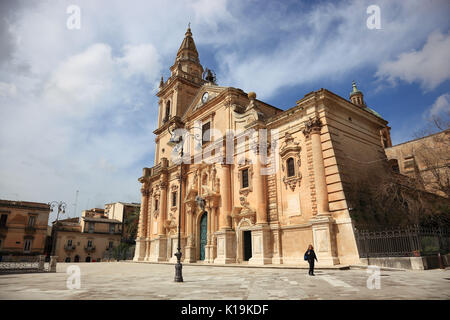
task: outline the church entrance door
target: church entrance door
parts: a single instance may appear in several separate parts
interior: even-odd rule
[[[200,260],[205,260],[205,248],[207,241],[207,213],[205,212],[202,216],[200,222]]]
[[[251,231],[243,231],[243,237],[244,255],[243,260],[246,261],[248,261],[252,256],[252,250],[251,235]]]

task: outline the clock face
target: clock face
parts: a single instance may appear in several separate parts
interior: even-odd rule
[[[206,102],[208,99],[208,92],[205,92],[202,97],[202,102],[205,103],[206,103]]]

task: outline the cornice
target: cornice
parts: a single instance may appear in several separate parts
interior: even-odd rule
[[[171,76],[168,80],[172,78],[174,79],[168,83],[166,82],[162,88],[160,89],[156,95],[156,96],[160,98],[165,95],[166,95],[167,91],[173,87],[173,86],[179,82],[180,82],[187,85],[198,88],[202,87],[204,83],[198,84],[190,81],[184,78],[177,75],[173,76]]]

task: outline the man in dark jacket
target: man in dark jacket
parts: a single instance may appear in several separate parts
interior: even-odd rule
[[[314,260],[318,261],[312,245],[311,244],[308,246],[308,250],[305,253],[305,260],[307,260],[309,264],[309,275],[314,276],[314,265],[315,261]]]

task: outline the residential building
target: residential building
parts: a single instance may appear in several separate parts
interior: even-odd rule
[[[427,191],[446,197],[450,197],[450,129],[392,146],[385,149],[386,155],[395,171],[415,179],[418,185]]]
[[[48,220],[50,212],[50,206],[46,203],[6,200],[0,200],[0,256],[9,255],[40,255],[44,253],[45,243],[47,235]]]
[[[53,231],[56,236],[56,242],[54,253],[58,258],[58,262],[99,262],[105,259],[111,257],[112,250],[120,243],[122,231],[122,226],[121,221],[114,219],[110,219],[104,214],[104,210],[97,208],[83,211],[81,218],[75,218],[65,219],[53,222]]]
[[[111,203],[105,205],[105,213],[110,219],[114,219],[122,222],[122,241],[125,242],[134,243],[136,234],[129,234],[129,231],[126,225],[128,218],[135,214],[138,216],[140,211],[140,204],[138,203],[115,202]]]

